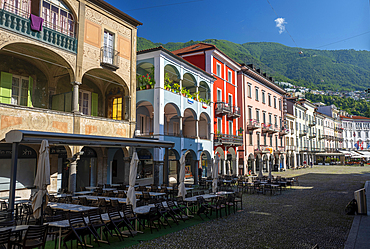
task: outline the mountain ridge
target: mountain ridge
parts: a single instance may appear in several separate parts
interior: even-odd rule
[[[294,85],[307,87],[312,89],[325,90],[364,90],[370,87],[370,51],[342,50],[324,50],[306,49],[286,46],[282,44],[270,42],[249,42],[241,44],[234,43],[226,40],[208,39],[201,41],[176,42],[160,43],[154,43],[142,37],[138,37],[137,51],[160,46],[172,51],[201,42],[209,43],[214,45],[238,63],[253,64],[277,80],[293,83]],[[303,53],[298,53],[303,50]]]

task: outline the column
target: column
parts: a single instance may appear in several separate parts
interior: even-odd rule
[[[73,87],[73,91],[72,108],[72,112],[75,113],[79,113],[79,85],[81,85],[81,82],[73,81],[75,82],[71,82],[71,83]]]
[[[74,162],[70,162],[69,173],[69,179],[68,188],[69,192],[72,192],[72,195],[76,190],[76,175],[77,161],[72,161]]]
[[[252,168],[253,172],[252,173],[256,174],[256,159],[252,159]]]

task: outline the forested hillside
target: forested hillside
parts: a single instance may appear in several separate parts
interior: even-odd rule
[[[252,62],[258,68],[272,76],[277,80],[290,82],[296,85],[308,87],[312,89],[329,90],[363,90],[370,87],[370,52],[366,51],[344,50],[318,50],[294,48],[275,43],[265,42],[258,42],[239,44],[224,40],[208,39],[201,42],[211,43],[215,45],[226,54],[239,63],[251,64]],[[170,42],[165,44],[157,43],[138,37],[138,51],[154,47],[162,46],[171,51],[194,44],[200,41],[191,41],[184,43],[176,42],[178,43]],[[298,53],[303,50],[302,54]]]

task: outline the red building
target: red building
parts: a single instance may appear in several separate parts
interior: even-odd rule
[[[200,43],[174,51],[172,52],[195,65],[214,76],[216,80],[213,85],[212,94],[213,94],[214,122],[213,128],[214,132],[214,155],[220,156],[219,174],[231,175],[238,174],[237,167],[238,163],[237,148],[243,144],[242,138],[239,134],[241,130],[238,124],[238,119],[240,116],[240,110],[237,104],[237,89],[238,85],[237,80],[237,72],[242,68],[239,64],[231,59],[214,45],[205,43]]]

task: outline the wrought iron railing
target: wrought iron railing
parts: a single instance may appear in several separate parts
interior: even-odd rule
[[[105,46],[101,48],[100,58],[101,60],[101,65],[104,66],[109,67],[116,70],[117,69],[119,68],[119,52],[113,49],[112,47]]]

